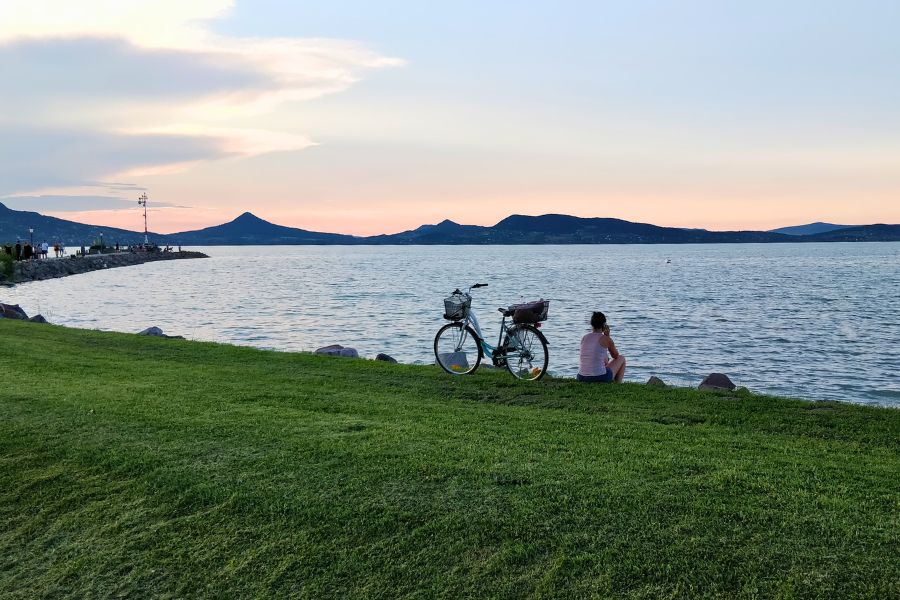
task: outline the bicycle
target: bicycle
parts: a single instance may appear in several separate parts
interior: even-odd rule
[[[445,301],[445,319],[452,321],[439,329],[434,339],[434,350],[437,363],[448,373],[455,375],[465,375],[475,373],[485,356],[490,356],[494,367],[505,368],[517,379],[528,380],[540,380],[546,372],[549,360],[548,342],[539,328],[541,322],[547,319],[549,299],[497,309],[502,313],[502,317],[497,346],[492,346],[486,341],[477,318],[471,307],[471,290],[488,286],[483,283],[475,283],[464,293],[457,289]],[[507,325],[507,319],[512,321],[512,325]]]

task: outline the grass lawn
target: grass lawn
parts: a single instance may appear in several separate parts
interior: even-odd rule
[[[465,597],[900,598],[900,410],[652,388],[640,385],[590,386],[567,380],[518,383],[504,370],[455,379],[438,369],[86,331],[0,319],[0,598],[87,597]]]

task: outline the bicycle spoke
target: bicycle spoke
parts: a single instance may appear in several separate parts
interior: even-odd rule
[[[536,331],[529,327],[510,328],[506,344],[508,351],[507,367],[512,374],[519,379],[530,380],[538,379],[543,376],[548,361],[546,346]]]
[[[444,370],[452,374],[459,375],[470,373],[477,369],[481,359],[480,350],[477,337],[461,323],[455,323],[442,328],[437,334],[434,345],[436,361]]]

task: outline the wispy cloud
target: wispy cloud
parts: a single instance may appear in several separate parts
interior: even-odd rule
[[[131,183],[113,182],[96,182],[88,182],[85,187],[101,188],[111,192],[141,192],[146,191],[146,187]]]
[[[32,196],[16,196],[0,197],[0,202],[11,209],[44,212],[72,212],[106,210],[134,210],[138,207],[135,201],[115,196],[67,195],[34,195]],[[176,206],[170,203],[154,202],[154,208],[175,208]]]
[[[209,21],[225,16],[234,4],[229,0],[149,0],[115,3],[104,0],[7,0],[0,4],[0,129],[0,196],[83,184],[108,178],[125,178],[188,168],[196,162],[304,149],[315,143],[301,132],[247,128],[247,117],[268,112],[283,103],[306,100],[346,90],[367,71],[404,64],[351,41],[322,39],[228,37],[210,31]]]
[[[81,129],[40,128],[36,126],[6,127],[0,126],[0,139],[5,140],[0,147],[0,195],[20,194],[47,188],[73,187],[114,174],[127,174],[139,169],[162,169],[204,160],[228,157],[227,143],[220,138],[172,134],[127,134]]]

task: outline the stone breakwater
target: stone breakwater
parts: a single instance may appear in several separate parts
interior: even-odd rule
[[[19,283],[63,277],[104,269],[136,265],[155,261],[200,258],[209,258],[201,252],[187,251],[174,252],[122,253],[110,254],[90,255],[82,257],[72,257],[16,262],[13,283]]]

